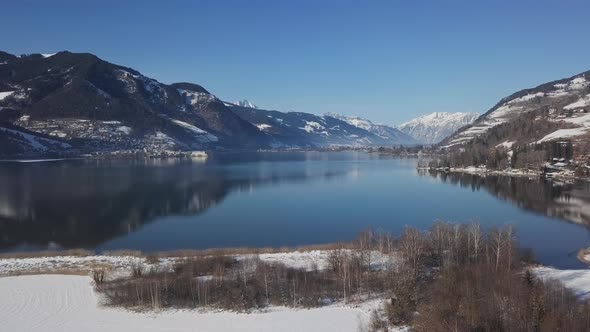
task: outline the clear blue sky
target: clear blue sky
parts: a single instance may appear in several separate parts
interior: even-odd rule
[[[590,69],[590,1],[542,1],[284,1],[280,0],[202,1],[93,1],[18,1],[4,1],[0,15],[0,49],[14,54],[55,52],[61,50],[93,53],[108,61],[132,67],[162,82],[188,81],[200,84],[219,97],[230,101],[245,98],[265,108],[316,113],[333,112],[363,116],[382,123],[396,124],[422,114],[438,111],[459,111],[484,112],[501,98],[517,90],[575,74]]]

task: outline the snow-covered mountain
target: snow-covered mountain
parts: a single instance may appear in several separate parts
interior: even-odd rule
[[[219,148],[257,148],[270,146],[271,139],[249,123],[243,120],[227,108],[224,103],[199,85],[188,83],[163,84],[132,69],[107,62],[91,54],[64,52],[53,54],[32,54],[19,57],[0,51],[0,155],[36,157],[44,155],[76,155],[92,153],[116,153],[158,155],[168,155],[195,150]]]
[[[258,108],[255,104],[249,101],[250,100],[242,99],[244,100],[239,100],[233,103],[234,104],[238,106],[252,108],[256,109],[257,108]]]
[[[477,144],[482,146],[499,145],[509,145],[514,147],[566,139],[571,140],[575,143],[586,140],[590,133],[590,100],[590,70],[571,77],[543,84],[536,87],[519,91],[501,100],[487,112],[476,120],[472,125],[463,128],[440,144],[446,148],[461,147],[468,144]]]
[[[257,109],[254,104],[246,100],[230,103],[222,101],[201,86],[191,83],[164,84],[131,68],[110,63],[88,53],[59,52],[54,54],[34,54],[18,56],[0,51],[0,158],[55,156],[104,155],[115,154],[161,156],[190,154],[194,150],[207,150],[266,149],[276,147],[323,147],[332,145],[387,146],[410,143],[410,139],[394,129],[382,127],[383,133],[364,129],[333,117],[296,112],[284,113]]]
[[[398,126],[398,129],[414,138],[418,141],[425,144],[436,144],[452,134],[459,129],[472,123],[476,120],[479,114],[475,113],[465,113],[435,112],[411,120]]]
[[[234,105],[228,103],[229,107],[240,117],[255,126],[261,131],[273,138],[275,147],[307,147],[344,146],[379,146],[412,145],[417,142],[409,136],[392,127],[377,125],[368,120],[348,117],[332,113],[323,115],[317,115],[300,112],[283,112],[245,107]]]
[[[326,113],[325,115],[338,119],[358,128],[363,129],[380,137],[386,140],[397,142],[404,145],[411,145],[419,143],[414,137],[395,128],[387,125],[376,124],[369,120],[355,116],[346,116],[335,113]]]

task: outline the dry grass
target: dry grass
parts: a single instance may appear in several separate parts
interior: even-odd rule
[[[275,248],[271,247],[257,248],[240,247],[236,248],[216,248],[201,250],[186,250],[166,251],[151,253],[145,253],[135,250],[122,250],[102,252],[99,256],[124,257],[135,257],[145,259],[145,263],[156,265],[163,259],[169,258],[176,259],[198,259],[214,257],[225,257],[241,255],[254,255],[261,254],[294,252],[296,251],[303,252],[315,250],[322,250],[349,249],[354,247],[351,243],[332,243],[330,244],[312,245],[292,247],[281,247]],[[0,271],[0,277],[8,276],[51,274],[86,275],[91,276],[97,271],[104,271],[111,277],[115,268],[112,264],[90,260],[79,265],[71,266],[42,267],[23,269],[16,271]],[[83,249],[72,249],[63,251],[50,251],[28,252],[6,253],[0,255],[0,259],[20,259],[53,257],[68,256],[85,257],[97,255],[95,252]],[[130,266],[132,273],[134,272],[134,266]]]
[[[145,253],[140,251],[127,249],[121,250],[105,251],[99,254],[102,256],[122,256],[141,257],[145,258],[150,262],[156,262],[162,258],[202,257],[207,256],[240,255],[253,254],[260,254],[298,252],[304,252],[316,250],[350,249],[354,246],[350,243],[329,243],[323,244],[288,247],[241,247],[215,248],[195,250],[191,249],[167,251],[162,251],[149,253]],[[71,256],[84,257],[98,255],[93,251],[85,249],[68,249],[70,250],[58,251],[17,252],[11,253],[4,253],[0,254],[0,259],[7,259],[14,258],[18,259],[46,257]]]
[[[304,252],[316,250],[332,250],[344,248],[353,248],[352,243],[331,243],[327,244],[312,245],[289,247],[263,247],[259,248],[251,247],[217,248],[198,250],[186,250],[164,251],[152,253],[148,256],[160,258],[175,257],[191,257],[214,256],[235,255],[258,254],[298,252]]]
[[[141,251],[137,250],[123,249],[124,250],[105,251],[100,254],[100,255],[105,256],[116,256],[114,257],[121,256],[142,257],[144,257],[144,255]]]
[[[46,257],[69,256],[74,256],[83,257],[95,255],[94,251],[83,249],[69,249],[71,250],[59,251],[48,251],[26,252],[22,252],[4,253],[0,254],[0,259],[16,258],[18,259],[29,258]]]

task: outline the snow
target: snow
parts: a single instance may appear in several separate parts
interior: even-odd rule
[[[124,134],[129,135],[131,133],[132,129],[130,127],[126,126],[119,126],[121,127],[117,127],[117,131],[123,132]]]
[[[493,119],[504,122],[506,122],[501,120],[514,112],[518,112],[523,110],[525,108],[521,106],[512,106],[510,102],[508,102],[501,106],[496,109],[495,111],[488,115],[488,118]]]
[[[135,264],[142,263],[149,267],[156,266],[161,269],[170,269],[176,261],[175,257],[162,258],[155,265],[147,261],[144,257],[126,256],[91,255],[89,256],[65,256],[18,258],[8,258],[0,259],[0,276],[5,275],[20,274],[57,271],[67,269],[79,271],[89,271],[96,266],[101,266],[116,271],[117,275],[122,276],[129,274]],[[308,251],[300,251],[254,254],[244,254],[232,256],[239,260],[256,258],[269,263],[282,263],[288,267],[309,270],[313,267],[320,269],[327,269],[329,265],[328,260],[332,250],[310,250]],[[395,264],[398,256],[392,255],[385,255],[375,250],[371,254],[371,267],[375,270],[381,270],[389,264]]]
[[[182,96],[186,99],[186,103],[193,106],[198,104],[202,102],[208,102],[213,100],[216,98],[212,95],[207,93],[200,92],[196,92],[184,89],[177,89],[177,90],[181,96]]]
[[[17,91],[8,91],[4,92],[0,92],[0,101],[4,99],[9,96],[10,96],[16,92]]]
[[[539,140],[538,143],[540,143],[560,138],[567,138],[579,136],[586,134],[589,128],[586,128],[582,127],[580,128],[560,129],[547,135]]]
[[[514,141],[506,141],[502,143],[501,143],[495,146],[498,148],[502,147],[503,148],[510,149],[513,145],[516,142]]]
[[[435,112],[421,116],[404,123],[397,127],[401,131],[408,134],[421,142],[429,144],[437,143],[441,141],[452,134],[461,127],[471,124],[480,116],[476,113],[465,113]]]
[[[63,148],[70,148],[72,145],[66,143],[54,141],[48,139],[40,138],[30,134],[19,131],[6,128],[1,128],[0,126],[0,130],[3,131],[10,132],[14,134],[18,134],[22,136],[33,148],[38,150],[45,151],[49,149],[41,143],[50,143],[59,144]]]
[[[585,77],[578,77],[569,82],[568,86],[572,89],[581,89],[587,86],[588,84],[587,79],[586,81]]]
[[[0,259],[0,276],[22,273],[52,272],[63,270],[71,270],[80,272],[91,271],[94,267],[99,266],[115,271],[115,275],[108,273],[112,277],[128,275],[135,264],[140,263],[150,266],[145,258],[130,256],[121,256],[93,255],[91,256],[66,256],[44,257],[20,258],[10,258]],[[158,264],[158,268],[170,268],[175,259],[169,259],[162,259]]]
[[[171,119],[172,122],[182,127],[191,131],[196,134],[198,134],[202,139],[203,137],[205,141],[214,142],[218,141],[218,140],[217,136],[211,134],[195,126],[185,122],[179,120],[173,119]]]
[[[579,125],[582,127],[576,128],[564,129],[560,129],[547,135],[538,141],[538,143],[560,138],[567,138],[574,137],[586,134],[590,128],[590,113],[579,116],[577,116],[566,118],[560,118],[556,120]]]
[[[580,90],[584,88],[589,84],[584,77],[578,77],[566,83],[560,83],[553,86],[557,89],[553,91],[546,94],[548,95],[546,96],[554,98],[566,96],[570,94],[574,90]]]
[[[272,128],[272,126],[267,124],[257,124],[255,125],[259,130],[263,131],[267,129]]]
[[[257,258],[268,263],[281,263],[289,267],[299,269],[312,270],[316,268],[322,270],[329,268],[329,258],[332,251],[330,250],[312,250],[308,251],[302,251],[286,252],[259,254]],[[371,269],[376,270],[382,270],[391,264],[397,264],[397,255],[389,256],[376,251],[371,251]],[[237,257],[238,259],[251,258],[255,257],[255,255],[242,255]],[[351,252],[350,250],[346,250],[344,251]]]
[[[48,58],[58,53],[44,53],[46,54],[41,54],[43,58]]]
[[[48,162],[63,161],[68,159],[62,158],[55,158],[53,159],[4,159],[0,160],[0,162],[7,162],[26,163],[31,163]],[[2,274],[1,271],[0,274]]]
[[[586,95],[585,97],[581,98],[577,101],[564,107],[564,109],[569,110],[586,107],[586,106],[590,106],[590,95]]]
[[[131,78],[137,78],[137,75],[132,74],[126,71],[121,69],[117,69],[115,72],[117,76],[117,79],[125,83],[127,92],[132,93],[138,92],[137,91],[137,85],[134,79]]]
[[[2,329],[8,331],[41,331],[45,332],[58,331],[95,331],[99,332],[120,331],[260,331],[357,331],[359,326],[367,324],[370,318],[370,311],[363,307],[355,308],[343,306],[330,306],[307,310],[283,308],[272,308],[265,312],[245,313],[223,312],[201,312],[194,310],[168,310],[155,313],[140,313],[100,306],[100,301],[93,289],[91,278],[85,276],[63,275],[34,275],[26,276],[0,278],[0,318]]]
[[[314,121],[306,121],[306,125],[303,127],[299,127],[299,129],[301,129],[309,133],[316,133],[317,130],[318,132],[317,133],[328,136],[328,132],[322,129],[325,129],[325,127],[319,123]],[[321,130],[323,130],[323,131],[319,131]]]
[[[516,98],[506,103],[508,104],[529,101],[535,98],[540,97],[544,97],[546,93],[540,92],[532,94],[528,94],[522,97]]]
[[[248,108],[252,108],[256,109],[259,107],[253,103],[245,99],[241,100],[239,100],[234,103],[235,105]]]
[[[58,130],[55,130],[51,132],[50,131],[49,135],[54,136],[61,138],[64,138],[68,135],[62,131]]]
[[[590,113],[586,113],[586,114],[579,116],[566,118],[562,119],[565,122],[581,125],[586,127],[590,127]]]
[[[543,280],[556,280],[561,282],[565,287],[570,289],[581,299],[590,299],[590,269],[572,270],[560,270],[549,267],[537,267],[533,269],[534,274],[539,278]]]
[[[196,133],[201,134],[206,134],[207,132],[197,127],[187,123],[179,120],[171,119],[171,121],[178,125],[190,130]]]
[[[369,120],[365,119],[355,116],[345,116],[335,113],[326,113],[325,116],[327,116],[335,118],[343,121],[355,127],[370,131],[375,125]]]

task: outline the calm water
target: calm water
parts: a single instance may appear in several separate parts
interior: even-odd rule
[[[325,243],[352,239],[359,231],[368,226],[398,233],[406,224],[426,229],[436,219],[459,222],[478,219],[485,225],[515,224],[522,245],[532,248],[543,263],[561,267],[580,267],[574,255],[579,248],[590,245],[590,233],[585,225],[590,225],[590,186],[586,183],[559,185],[535,180],[419,173],[415,170],[416,160],[358,153],[260,153],[256,154],[228,154],[211,156],[206,162],[70,161],[35,163],[0,163],[0,251],[76,248],[94,248],[98,250],[135,249],[146,251],[239,246],[288,246]]]

